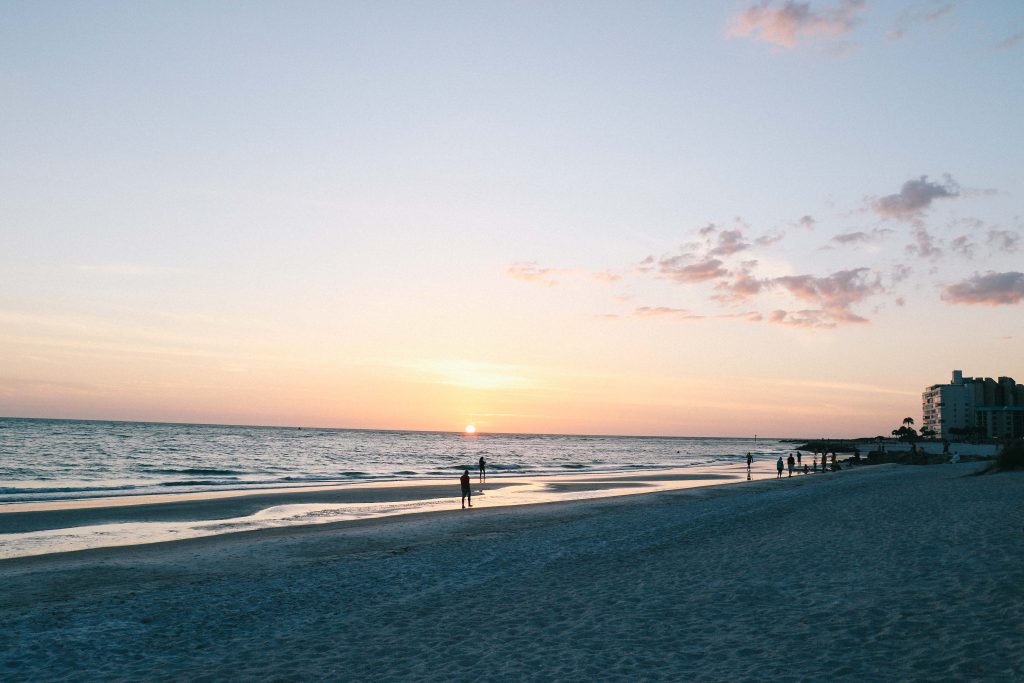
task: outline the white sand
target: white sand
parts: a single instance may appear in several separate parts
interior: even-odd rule
[[[91,679],[124,680],[597,680],[1024,680],[1024,473],[965,477],[975,465],[911,467],[888,465],[830,474],[581,502],[441,512],[11,560],[0,562],[0,678],[7,680]]]

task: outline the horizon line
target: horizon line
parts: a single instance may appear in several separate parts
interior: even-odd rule
[[[755,441],[759,439],[767,439],[779,441],[808,441],[850,440],[875,437],[794,437],[758,436],[698,436],[639,434],[560,433],[479,431],[469,434],[460,430],[433,430],[389,428],[306,426],[271,424],[252,424],[147,420],[132,420],[101,418],[92,418],[0,416],[0,420],[19,420],[110,423],[125,424],[147,424],[176,426],[221,427],[331,431],[396,432],[403,432],[429,434],[450,434],[473,438],[483,436],[541,436],[669,439],[730,439]]]

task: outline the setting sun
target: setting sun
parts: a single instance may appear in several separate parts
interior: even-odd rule
[[[465,430],[464,430],[466,434],[472,434],[476,432],[476,429],[474,425],[470,424],[465,426]]]

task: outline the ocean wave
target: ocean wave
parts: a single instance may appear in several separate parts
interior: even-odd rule
[[[120,491],[137,489],[138,485],[121,485],[119,486],[71,487],[0,487],[0,495],[39,494],[70,493],[101,492],[110,491]]]
[[[244,472],[239,470],[212,468],[164,468],[162,469],[146,469],[146,473],[159,474],[167,474],[172,475],[176,474],[191,475],[223,475],[244,474]]]

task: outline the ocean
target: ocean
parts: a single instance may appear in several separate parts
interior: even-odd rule
[[[790,443],[774,439],[543,435],[359,430],[0,418],[0,503],[6,503],[162,493],[315,486],[331,483],[456,478],[464,467],[474,471],[479,458],[484,456],[491,477],[578,473],[627,472],[737,462],[748,452],[771,460],[792,448]]]

